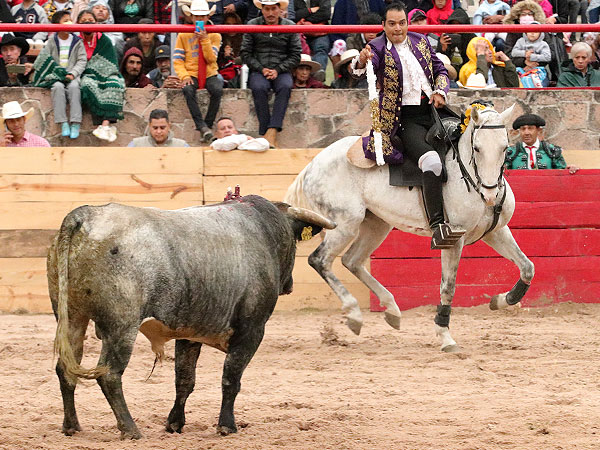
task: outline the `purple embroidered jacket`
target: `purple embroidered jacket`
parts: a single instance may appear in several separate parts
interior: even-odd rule
[[[402,65],[397,52],[393,45],[387,50],[387,37],[383,34],[369,42],[373,55],[372,62],[379,90],[379,119],[382,136],[384,160],[390,164],[397,164],[403,162],[403,156],[401,150],[394,147],[390,140],[396,133],[401,121],[402,87]],[[446,68],[436,55],[425,36],[414,32],[408,32],[407,38],[410,48],[421,65],[433,91],[439,90],[447,93],[449,89],[449,81]],[[368,137],[363,138],[363,149],[367,158],[375,160],[373,129]]]

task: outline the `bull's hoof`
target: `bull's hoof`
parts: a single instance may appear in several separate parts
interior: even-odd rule
[[[142,438],[143,437],[139,430],[135,427],[134,429],[121,432],[121,440],[137,440]]]
[[[75,424],[77,425],[67,426],[63,426],[63,430],[62,428],[63,433],[67,436],[72,436],[77,432],[81,431],[82,430],[79,424]]]
[[[233,433],[237,433],[237,428],[235,425],[231,426],[219,425],[217,427],[217,433],[223,436],[226,436]]]
[[[354,334],[359,335],[362,327],[362,321],[359,321],[355,319],[349,318],[347,318],[347,320],[346,324],[348,327]]]
[[[456,344],[451,344],[453,345],[448,345],[444,347],[441,348],[441,351],[447,353],[457,353],[461,352],[461,351],[460,347]]]
[[[384,315],[385,321],[393,328],[397,330],[401,329],[400,328],[400,325],[401,317],[385,312]]]
[[[176,423],[167,423],[165,429],[167,432],[172,433],[176,432],[181,434],[184,424],[179,423],[175,422]]]

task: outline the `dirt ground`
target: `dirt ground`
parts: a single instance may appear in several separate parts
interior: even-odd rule
[[[451,324],[452,335],[464,351],[457,354],[441,354],[433,329],[434,307],[418,308],[404,313],[401,332],[391,329],[384,321],[382,314],[365,312],[365,323],[361,336],[355,336],[345,327],[340,313],[322,312],[276,313],[268,323],[265,339],[242,379],[242,390],[235,405],[239,432],[223,438],[214,432],[220,405],[220,380],[223,354],[205,345],[198,364],[196,389],[187,402],[187,423],[182,434],[170,435],[162,429],[174,398],[174,363],[170,357],[148,379],[154,360],[148,341],[141,334],[124,377],[124,391],[131,412],[145,438],[138,441],[120,441],[114,417],[96,382],[81,382],[75,394],[82,431],[69,438],[61,433],[62,403],[54,367],[52,347],[55,323],[51,315],[0,315],[0,450],[42,449],[113,450],[144,449],[323,449],[482,450],[507,449],[530,450],[550,449],[579,450],[600,448],[600,395],[598,322],[600,305],[562,304],[540,309],[517,308],[495,313],[484,307],[454,309]],[[101,343],[92,335],[87,338],[84,366],[95,364]],[[172,356],[174,346],[170,342],[167,353]]]

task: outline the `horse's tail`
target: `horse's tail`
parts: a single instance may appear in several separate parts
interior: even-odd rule
[[[311,209],[311,205],[308,200],[304,194],[304,180],[308,170],[312,163],[311,162],[301,171],[293,182],[289,187],[285,196],[284,201],[292,206],[298,207],[306,209]]]
[[[90,369],[84,369],[78,362],[75,356],[69,337],[70,333],[69,326],[68,300],[69,282],[69,256],[72,238],[82,225],[81,207],[67,215],[64,220],[59,231],[57,245],[58,293],[57,320],[57,327],[54,348],[55,354],[57,354],[65,372],[65,375],[71,384],[76,384],[78,378],[94,379],[109,372],[106,367],[98,367]]]

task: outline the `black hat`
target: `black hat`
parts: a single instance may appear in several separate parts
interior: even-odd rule
[[[415,10],[411,10],[412,14],[410,17],[410,23],[412,23],[417,20],[427,19],[425,12],[423,10],[417,9],[413,9]]]
[[[21,57],[28,52],[30,48],[29,44],[25,38],[20,37],[16,37],[11,33],[5,33],[0,42],[0,47],[8,45],[14,45],[20,47],[21,51]]]
[[[546,123],[544,119],[538,115],[534,114],[524,114],[519,117],[514,121],[512,126],[514,130],[518,129],[522,126],[528,125],[532,125],[538,127],[542,127],[546,125]]]
[[[163,58],[167,58],[169,59],[171,58],[170,51],[170,47],[167,45],[163,45],[158,47],[155,51],[155,60]]]

